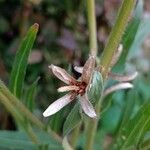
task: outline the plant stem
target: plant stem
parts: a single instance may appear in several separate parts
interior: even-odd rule
[[[8,110],[12,113],[8,107],[8,106],[12,106],[16,111],[17,109],[19,113],[17,114],[21,114],[21,118],[23,116],[26,118],[36,126],[40,129],[44,131],[46,131],[46,128],[44,124],[35,116],[25,107],[23,103],[16,98],[8,89],[3,83],[0,79],[0,92],[8,99],[7,103],[8,104],[4,106],[7,108],[8,108]],[[60,137],[54,132],[52,130],[48,129],[47,131],[50,135],[51,136],[55,137],[53,138],[60,142],[62,141]],[[3,99],[0,98],[1,102]],[[16,117],[16,114],[15,115]]]
[[[87,12],[88,18],[89,34],[90,49],[90,53],[95,56],[97,56],[97,34],[96,23],[95,6],[95,0],[87,0]],[[88,119],[90,120],[87,120],[86,137],[85,149],[88,150],[92,150],[93,148],[94,139],[96,131],[97,125],[97,121],[92,119]]]
[[[1,102],[12,115],[18,123],[23,125],[25,120],[24,119],[20,114],[17,109],[15,109],[13,105],[11,105],[8,99],[4,94],[0,92],[0,100]],[[24,127],[25,130],[28,134],[31,139],[34,143],[39,143],[37,138],[33,131],[32,130],[31,126],[30,128],[26,127]]]
[[[95,119],[90,119],[85,123],[87,124],[86,131],[86,139],[85,150],[93,150],[94,141],[95,135],[97,129],[98,119],[97,118]],[[97,115],[98,117],[98,114]]]
[[[87,0],[87,14],[88,18],[89,34],[90,50],[91,54],[95,56],[97,55],[97,36],[96,32],[97,34],[96,30],[97,31],[96,27],[96,23],[95,10],[95,1],[93,0]]]
[[[106,79],[108,71],[109,71],[111,62],[115,52],[120,42],[121,38],[126,26],[127,26],[129,19],[129,18],[131,15],[136,2],[136,0],[124,0],[121,7],[119,11],[119,15],[118,16],[115,24],[113,28],[106,46],[104,50],[103,55],[101,59],[102,73],[104,80]],[[87,123],[86,138],[85,149],[88,150],[92,150],[93,148],[94,139],[96,132],[97,129],[98,119],[89,119]],[[93,9],[95,7],[89,6],[93,4],[94,4],[93,0],[87,0],[88,2],[89,28],[94,28],[93,30],[91,29],[89,30],[96,32],[95,27],[91,25],[95,17],[94,14],[92,19],[91,16],[93,15],[89,15]],[[91,50],[95,48],[96,37],[96,33],[92,33],[91,35],[90,33],[90,46]],[[98,116],[99,117],[101,103],[102,101],[102,97],[101,97],[98,103],[97,105],[96,103],[95,109]],[[94,53],[92,50],[91,53]],[[93,39],[94,37],[94,41]]]
[[[108,41],[104,50],[101,60],[101,65],[103,69],[102,70],[102,74],[104,79],[106,78],[109,70],[111,61],[116,49],[117,49],[119,44],[121,40],[121,38],[123,34],[128,23],[130,17],[131,17],[133,9],[136,3],[136,0],[124,0],[120,9],[119,12],[117,19],[111,33]]]

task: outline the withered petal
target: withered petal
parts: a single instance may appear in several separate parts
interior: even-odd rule
[[[63,69],[59,67],[54,65],[50,65],[49,68],[52,69],[53,74],[58,78],[65,83],[69,85],[71,83],[75,84],[76,83],[76,79],[74,78],[70,75]]]
[[[72,93],[68,93],[70,94],[67,94],[64,96],[60,98],[54,102],[50,105],[49,106],[45,111],[44,110],[43,116],[46,117],[50,116],[54,114],[60,110],[65,106],[71,102],[73,100],[74,100],[75,97],[74,96]]]
[[[110,78],[112,78],[114,80],[121,82],[125,82],[134,80],[137,76],[138,74],[138,72],[135,72],[131,74],[123,75],[110,72],[108,73],[110,74],[108,74]]]
[[[79,87],[77,86],[64,86],[62,87],[61,87],[57,89],[59,93],[60,92],[64,92],[71,91],[75,91],[79,90]]]
[[[90,57],[89,55],[89,57],[85,64],[83,68],[82,76],[81,77],[81,81],[87,83],[85,84],[89,84],[93,71],[95,68],[95,57],[91,55]]]
[[[74,69],[75,71],[81,74],[83,73],[83,67],[75,66]]]
[[[92,118],[96,118],[97,116],[95,111],[92,105],[88,99],[87,95],[85,93],[84,95],[80,97],[80,103],[83,110],[86,115]]]
[[[126,89],[133,88],[133,84],[132,84],[128,82],[123,82],[125,83],[119,83],[112,86],[108,88],[104,91],[103,96],[104,97],[110,94],[110,93],[114,92],[118,90]]]

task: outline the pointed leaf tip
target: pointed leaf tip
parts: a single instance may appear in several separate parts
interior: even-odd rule
[[[38,23],[34,23],[31,28],[37,32],[39,28],[39,24]]]

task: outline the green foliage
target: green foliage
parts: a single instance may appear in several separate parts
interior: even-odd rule
[[[122,150],[133,147],[134,148],[138,148],[139,145],[142,141],[145,135],[146,132],[150,130],[150,102],[148,102],[143,105],[135,116],[126,124],[122,127],[120,136],[118,138],[116,146],[118,146],[115,149],[117,148],[121,150]]]
[[[40,150],[38,149],[44,150],[48,150],[52,149],[55,150],[59,150],[57,149],[61,150],[63,148],[56,142],[58,141],[53,140],[51,137],[46,134],[42,132],[37,132],[37,137],[39,137],[40,141],[40,143],[38,144],[32,143],[28,137],[27,137],[26,133],[17,131],[0,131],[0,149],[15,150]]]
[[[80,106],[79,102],[75,104],[75,105],[67,117],[63,127],[63,134],[66,135],[67,134],[78,125],[81,121],[81,115],[79,111],[80,111]]]
[[[10,78],[10,89],[14,95],[18,97],[19,98],[20,98],[22,93],[24,80],[26,72],[27,65],[28,61],[28,57],[30,53],[32,47],[36,37],[38,30],[39,27],[38,24],[34,24],[29,30],[26,36],[22,41],[18,51],[17,52],[13,66]]]
[[[31,112],[33,112],[35,105],[35,101],[34,103],[35,97],[35,93],[37,88],[37,84],[40,78],[37,78],[32,84],[27,91],[26,98],[26,105]]]
[[[15,123],[14,124],[18,123],[20,128],[16,127],[16,131],[1,131],[8,128],[13,124],[2,107],[0,110],[0,149],[5,150],[39,150],[62,150],[62,140],[60,136],[67,137],[69,144],[76,143],[71,140],[77,138],[78,142],[76,149],[82,149],[85,144],[87,135],[85,132],[87,123],[91,120],[82,113],[80,102],[78,100],[72,108],[72,103],[53,116],[47,119],[43,118],[42,113],[47,106],[51,103],[51,99],[56,99],[58,95],[56,88],[62,84],[49,75],[47,66],[52,63],[67,69],[69,61],[71,74],[78,77],[78,74],[72,71],[72,66],[77,64],[82,66],[85,59],[81,56],[88,56],[89,49],[88,45],[89,31],[87,22],[85,18],[85,1],[81,2],[77,0],[73,1],[67,0],[51,0],[53,1],[45,0],[40,2],[31,0],[31,3],[27,1],[22,2],[16,1],[14,2],[1,0],[0,9],[0,85],[0,101],[13,118]],[[125,31],[122,31],[123,37],[121,41],[124,47],[122,55],[118,62],[113,68],[114,72],[132,71],[132,67],[139,72],[139,76],[133,83],[134,87],[132,90],[118,91],[107,96],[103,100],[101,104],[99,120],[96,120],[98,124],[93,146],[93,150],[122,150],[137,149],[146,150],[150,149],[150,87],[149,48],[146,54],[143,47],[143,43],[150,33],[150,20],[145,18],[140,19],[143,14],[143,1],[139,1],[135,9],[133,17],[129,20],[127,16],[126,18],[129,22]],[[96,15],[97,19],[98,35],[98,47],[106,44],[100,39],[107,39],[107,33],[110,31],[115,19],[110,17],[115,16],[112,11],[115,7],[111,0],[107,2],[99,0],[96,7],[98,11]],[[113,85],[116,81],[108,80],[108,85],[102,78],[101,73],[94,71],[89,90],[87,91],[88,97],[93,106],[97,104],[105,87]],[[15,60],[13,66],[12,65],[15,50],[17,49],[21,36],[26,32],[27,26],[34,22],[40,23],[40,31],[38,35],[37,42],[34,50],[40,53],[41,58],[35,63],[28,65],[28,55],[32,54],[31,50],[38,32],[38,26],[36,23],[30,28],[25,37],[21,42],[16,54]],[[117,33],[113,36],[111,45],[108,45],[110,49],[108,55],[113,48],[112,45],[116,44],[116,47],[119,43],[115,38],[116,34],[121,38],[120,30],[116,28]],[[82,125],[78,129],[77,135],[72,135],[72,130],[76,131],[78,124]],[[10,92],[1,79],[9,83]],[[37,101],[35,105],[35,94],[38,87]],[[24,91],[24,83],[30,88]],[[39,57],[31,55],[31,60]],[[39,75],[41,79],[39,83],[37,78]],[[90,125],[94,125],[94,118]],[[90,135],[94,137],[94,132],[88,135]],[[124,13],[128,13],[125,7]],[[102,14],[99,10],[105,10]],[[112,59],[106,59],[103,61],[109,61]],[[7,72],[11,72],[10,78]],[[88,131],[94,131],[92,127]],[[99,48],[98,51],[100,52],[103,50]],[[106,5],[110,9],[107,10]],[[121,22],[125,21],[121,18]],[[149,62],[145,65],[145,61]]]

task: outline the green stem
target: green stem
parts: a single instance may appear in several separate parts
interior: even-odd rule
[[[119,12],[117,19],[111,33],[108,41],[104,50],[101,60],[102,72],[103,77],[106,78],[108,72],[110,67],[111,61],[116,49],[117,49],[120,42],[123,34],[128,23],[130,17],[131,17],[133,9],[136,3],[136,0],[124,0],[120,9]]]
[[[97,34],[96,23],[95,6],[95,1],[93,0],[87,0],[87,9],[88,21],[89,31],[90,53],[95,56],[97,56]],[[86,138],[85,149],[88,150],[92,150],[93,148],[94,139],[96,131],[97,125],[97,121],[95,120],[89,119],[87,122],[86,134]]]
[[[114,55],[114,53],[118,46],[121,40],[121,38],[128,23],[129,19],[129,18],[131,15],[136,2],[136,0],[124,0],[121,7],[119,11],[119,15],[118,16],[115,24],[110,35],[108,42],[104,50],[103,55],[101,59],[102,73],[104,80],[106,79],[108,71],[109,71],[111,62]],[[86,137],[85,149],[88,150],[92,150],[93,148],[94,138],[96,133],[98,121],[98,119],[88,120],[87,124]],[[95,17],[94,14],[92,19],[90,14],[94,7],[89,5],[92,5],[93,2],[94,4],[93,0],[88,0],[88,2],[89,28],[91,28],[92,28],[91,22],[94,20]],[[94,26],[93,26],[93,30],[91,29],[89,30],[95,32],[90,34],[90,46],[91,50],[95,48],[96,36],[95,38],[96,33],[96,31]],[[102,98],[101,97],[98,103],[95,107],[97,115],[99,116],[100,108],[102,100]],[[93,39],[94,37],[94,41]],[[92,52],[93,54],[93,51]]]
[[[20,124],[23,124],[25,120],[24,119],[20,114],[17,109],[15,109],[13,105],[9,102],[8,98],[1,92],[0,93],[0,100],[1,102],[12,115],[16,121]],[[28,128],[24,127],[24,128],[27,132],[29,136],[34,143],[38,143],[37,137],[36,136],[32,130],[31,126],[30,128]]]
[[[97,31],[96,27],[96,23],[95,10],[95,1],[93,0],[87,0],[87,14],[88,18],[89,34],[90,50],[92,55],[96,56],[97,54],[97,36],[96,32],[97,34],[96,29]]]
[[[34,132],[31,126],[29,124],[26,128],[26,131],[30,137],[33,142],[40,145],[41,144],[38,138]]]
[[[5,107],[12,115],[16,120],[17,122],[21,121],[19,122],[23,122],[23,118],[22,117],[18,111],[19,110],[15,109],[13,105],[11,105],[11,104],[5,95],[1,92],[0,93],[0,100],[1,102]]]
[[[21,112],[21,115],[28,119],[31,122],[40,129],[44,131],[46,130],[46,128],[44,124],[35,116],[25,107],[23,103],[14,96],[3,83],[0,79],[0,92],[4,95],[6,96],[9,101],[6,103],[9,103],[9,107],[10,105],[15,106],[13,107],[17,110],[19,110],[19,115]],[[56,140],[60,142],[62,141],[60,137],[54,132],[51,130],[49,128],[47,132],[51,135],[49,136],[53,136]],[[5,106],[7,107],[6,104]]]

